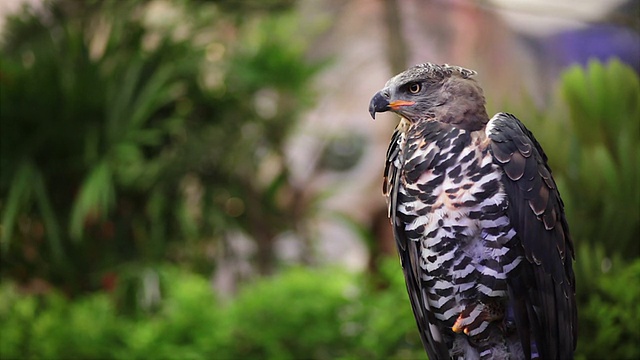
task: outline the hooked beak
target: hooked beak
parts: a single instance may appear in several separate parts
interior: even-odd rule
[[[369,110],[372,118],[375,119],[375,114],[378,112],[385,112],[390,110],[390,105],[387,98],[383,96],[381,91],[376,93],[370,101]]]
[[[380,91],[374,95],[374,96],[371,100],[369,107],[369,111],[373,119],[375,119],[375,114],[378,112],[385,112],[391,110],[395,111],[404,106],[414,105],[416,103],[412,101],[396,100],[389,102],[387,97],[382,94],[382,91]]]

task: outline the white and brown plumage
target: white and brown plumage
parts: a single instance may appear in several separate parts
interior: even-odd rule
[[[575,285],[572,267],[573,250],[562,202],[542,148],[521,122],[511,114],[499,113],[488,119],[482,90],[473,77],[474,71],[455,66],[428,64],[415,66],[392,78],[371,100],[369,113],[392,111],[402,116],[388,150],[383,191],[388,199],[389,213],[405,277],[410,300],[424,346],[431,360],[455,358],[472,359],[572,359],[576,343],[577,315],[575,304]]]

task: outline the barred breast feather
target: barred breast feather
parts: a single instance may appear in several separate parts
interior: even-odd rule
[[[437,121],[413,124],[402,123],[390,149],[385,188],[389,197],[389,210],[398,233],[397,238],[405,273],[409,272],[418,292],[411,295],[414,309],[421,307],[428,310],[419,326],[432,333],[434,350],[457,347],[461,357],[468,356],[466,342],[469,337],[486,342],[486,346],[479,346],[479,358],[483,348],[492,350],[481,357],[496,357],[496,344],[491,342],[504,315],[505,301],[508,292],[506,278],[522,261],[522,254],[515,246],[515,233],[507,215],[508,201],[501,181],[502,173],[489,151],[490,142],[484,131],[469,132]],[[451,330],[456,324],[465,330],[465,335],[458,336]],[[499,347],[506,353],[510,344],[501,337]],[[495,318],[489,316],[493,311]]]

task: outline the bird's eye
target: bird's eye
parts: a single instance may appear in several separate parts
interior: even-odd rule
[[[408,89],[410,93],[414,94],[418,93],[421,89],[421,85],[418,83],[413,83],[411,84],[410,84]]]

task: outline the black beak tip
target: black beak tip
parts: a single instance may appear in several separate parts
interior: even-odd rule
[[[369,112],[372,118],[375,120],[375,114],[378,112],[384,112],[389,110],[389,103],[386,97],[381,94],[381,92],[377,92],[373,97],[370,102],[369,108]]]

